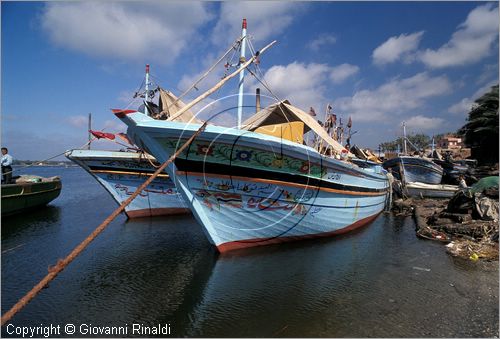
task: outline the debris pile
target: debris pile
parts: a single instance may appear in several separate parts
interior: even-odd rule
[[[457,192],[449,201],[429,200],[420,201],[416,200],[400,202],[396,207],[403,209],[410,205],[413,209],[417,227],[417,236],[448,243],[447,248],[449,254],[474,260],[483,259],[498,260],[499,204],[498,177],[487,177],[480,180],[470,188]]]

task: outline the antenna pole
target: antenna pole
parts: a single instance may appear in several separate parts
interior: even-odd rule
[[[144,100],[145,106],[145,114],[149,116],[150,115],[146,104],[148,99],[149,91],[149,64],[146,64],[146,68],[145,83],[145,96]]]
[[[239,84],[238,107],[238,129],[240,129],[242,120],[243,100],[243,95],[244,75],[245,71],[243,69],[239,76]],[[246,46],[247,24],[246,19],[243,19],[242,25],[241,48],[240,53],[239,68],[246,62],[245,57]]]
[[[403,134],[404,148],[403,150],[405,155],[407,155],[407,147],[406,130],[406,125],[404,121],[403,122]]]

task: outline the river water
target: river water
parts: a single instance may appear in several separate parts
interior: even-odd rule
[[[42,292],[10,321],[11,327],[2,327],[2,336],[8,336],[16,326],[61,326],[60,336],[66,336],[62,329],[68,324],[75,325],[77,337],[97,337],[103,335],[78,332],[82,329],[121,326],[128,329],[127,336],[152,336],[131,334],[132,324],[148,326],[169,325],[170,336],[240,337],[498,337],[499,318],[498,295],[498,262],[474,262],[450,257],[442,244],[416,238],[412,218],[381,214],[372,224],[344,236],[254,248],[220,255],[209,245],[200,226],[191,215],[128,220],[120,214],[103,233]],[[47,176],[60,175],[64,186],[61,195],[46,208],[2,220],[1,250],[2,314],[46,275],[48,267],[64,257],[117,207],[107,192],[84,171],[75,167],[39,167],[26,169],[21,173]]]

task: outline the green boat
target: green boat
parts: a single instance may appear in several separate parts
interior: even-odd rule
[[[59,177],[44,178],[33,176],[22,176],[13,184],[1,184],[1,213],[2,217],[20,213],[24,211],[41,207],[46,205],[58,197],[61,191],[62,185]]]

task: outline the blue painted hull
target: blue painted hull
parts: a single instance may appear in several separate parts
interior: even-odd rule
[[[222,252],[240,248],[342,233],[369,223],[384,209],[388,187],[387,177],[382,172],[381,166],[364,169],[349,163],[322,156],[310,147],[257,133],[209,125],[190,146],[167,169],[197,219],[203,226],[208,239]],[[161,162],[165,161],[198,129],[198,125],[153,120],[137,112],[122,117],[123,121],[129,125],[128,134],[137,145],[144,148]]]
[[[111,195],[116,202],[120,205],[133,194],[142,183],[155,171],[155,167],[141,154],[132,152],[117,152],[94,150],[73,150],[66,153],[66,157],[76,163],[94,177]],[[189,213],[189,209],[174,185],[167,175],[163,174],[159,176],[149,185],[125,208],[125,212],[129,218]]]
[[[391,169],[393,174],[396,179],[406,182],[418,182],[430,184],[440,184],[443,176],[443,169],[438,165],[429,160],[422,158],[406,156],[401,156],[385,161],[382,166],[386,169]],[[403,177],[401,178],[400,167]]]

